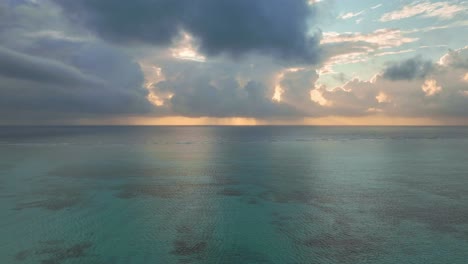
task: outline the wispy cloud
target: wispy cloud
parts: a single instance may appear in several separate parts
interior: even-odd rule
[[[329,74],[338,73],[333,70],[333,66],[339,65],[343,65],[359,63],[367,61],[373,57],[378,57],[394,55],[402,54],[407,53],[414,52],[417,50],[411,49],[406,49],[404,50],[381,52],[376,53],[375,51],[359,52],[353,52],[341,54],[334,56],[330,57],[323,65],[319,72],[321,75],[325,74]]]
[[[416,16],[429,17],[433,17],[441,19],[448,19],[452,18],[456,15],[462,13],[466,13],[467,7],[466,1],[459,4],[454,4],[447,2],[440,2],[432,3],[428,1],[416,1],[398,10],[383,14],[379,21],[385,22],[404,19]]]
[[[355,33],[344,33],[342,34],[334,32],[324,32],[321,44],[333,43],[348,42],[364,42],[376,45],[380,48],[385,48],[401,46],[402,44],[414,42],[418,40],[418,38],[414,38],[404,37],[401,31],[397,29],[379,29],[375,31],[367,34],[357,32]]]
[[[350,12],[342,14],[336,18],[338,18],[343,20],[347,20],[352,18],[356,18],[356,25],[357,24],[359,24],[363,19],[364,18],[357,18],[358,17],[362,16],[362,15],[366,14],[367,11],[370,11],[378,8],[382,6],[384,4],[379,4],[365,9],[358,12]]]
[[[416,51],[413,49],[404,49],[406,50],[393,51],[383,52],[375,54],[374,56],[380,57],[381,56],[394,55],[406,53],[412,52]]]
[[[403,33],[410,33],[427,32],[435,30],[439,30],[444,29],[462,27],[468,27],[468,20],[464,20],[460,21],[457,21],[446,25],[438,26],[433,26],[422,28],[403,31]]]
[[[356,13],[350,12],[349,12],[345,14],[338,16],[338,18],[345,20],[360,16],[361,14],[362,16],[365,12],[365,10],[363,10]]]

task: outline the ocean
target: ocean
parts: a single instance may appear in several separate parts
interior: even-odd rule
[[[43,264],[102,263],[274,263],[283,264],[328,263],[430,264],[435,263],[468,264],[468,127],[309,127],[305,126],[211,127],[94,127],[90,126],[62,127],[2,126],[0,130],[0,263],[39,263]]]

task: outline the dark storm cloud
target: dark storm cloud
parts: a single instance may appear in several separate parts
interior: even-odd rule
[[[144,77],[140,67],[128,53],[113,46],[80,34],[81,30],[75,30],[63,17],[59,7],[47,0],[34,2],[30,1],[17,1],[6,3],[0,3],[0,123],[24,123],[54,121],[61,122],[78,118],[100,117],[131,114],[142,114],[152,112],[154,108],[146,98],[148,92],[144,87]]]
[[[281,105],[274,102],[269,98],[266,97],[265,88],[261,83],[250,82],[243,87],[239,87],[237,83],[233,80],[225,80],[225,82],[229,82],[230,84],[225,83],[218,87],[213,86],[208,83],[201,84],[194,92],[190,91],[176,94],[172,97],[170,102],[175,113],[186,116],[234,117],[253,117],[262,118],[274,116],[280,116],[291,115],[294,113],[293,109],[288,109],[285,105]]]
[[[40,82],[51,83],[66,85],[72,84],[87,85],[101,85],[105,83],[101,80],[85,75],[75,68],[66,64],[48,59],[32,56],[7,49],[0,46],[0,76]]]
[[[14,51],[4,48],[0,48],[0,119],[14,121],[24,119],[32,121],[36,118],[43,120],[61,118],[63,122],[67,117],[89,117],[107,115],[145,113],[152,112],[152,106],[146,99],[147,91],[143,87],[143,76],[137,64],[132,62],[129,58],[109,47],[96,44],[87,44],[82,46],[74,46],[74,52],[68,52],[67,64],[53,59],[40,57]],[[57,45],[54,47],[69,50],[69,46]]]
[[[428,60],[423,60],[420,56],[408,59],[401,62],[395,63],[386,68],[383,73],[384,78],[391,80],[410,80],[423,78],[427,76],[434,68],[433,63]]]
[[[160,93],[171,93],[173,94],[168,103],[172,111],[177,115],[196,117],[245,117],[268,118],[273,116],[280,117],[301,115],[294,107],[278,103],[271,100],[271,96],[268,89],[262,84],[258,82],[252,81],[242,85],[232,77],[213,79],[206,75],[200,77],[190,78],[182,77],[158,83],[155,89]]]
[[[128,43],[144,43],[162,46],[169,46],[182,30],[189,32],[198,40],[200,51],[207,55],[227,54],[236,57],[252,52],[274,56],[285,60],[304,63],[317,63],[320,59],[319,41],[321,37],[319,33],[311,37],[308,33],[310,20],[316,15],[314,7],[309,5],[305,0],[286,1],[280,0],[206,0],[202,1],[184,0],[143,0],[125,1],[103,0],[59,0],[55,2],[63,7],[69,17],[78,22],[84,22],[87,27],[94,30],[102,37],[112,42]]]

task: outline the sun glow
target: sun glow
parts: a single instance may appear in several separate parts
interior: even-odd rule
[[[161,117],[135,116],[119,117],[103,119],[88,119],[84,118],[77,120],[79,122],[73,124],[88,125],[100,125],[104,124],[111,125],[161,125],[184,126],[224,125],[229,126],[281,125],[307,125],[330,126],[362,126],[373,125],[377,126],[400,125],[468,125],[468,119],[464,118],[448,118],[436,120],[429,118],[404,117],[386,116],[380,113],[378,109],[369,109],[369,113],[373,115],[358,117],[349,117],[331,116],[311,118],[286,119],[282,120],[265,120],[253,118],[234,117],[228,118],[192,117],[175,116]]]

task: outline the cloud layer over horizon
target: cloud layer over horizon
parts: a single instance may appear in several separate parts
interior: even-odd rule
[[[367,0],[355,6],[337,6],[326,1],[294,1],[270,0],[248,1],[208,0],[198,4],[189,0],[140,0],[132,1],[50,0],[38,1],[30,0],[16,1],[0,0],[0,123],[72,123],[79,120],[136,117],[156,118],[169,116],[226,118],[241,117],[268,120],[299,120],[312,117],[360,117],[377,116],[468,120],[468,43],[459,35],[444,42],[435,35],[464,31],[468,25],[467,3],[458,1],[411,3],[407,5],[393,5]],[[415,25],[407,29],[399,20],[408,20]],[[352,31],[352,22],[360,31]],[[432,22],[435,16],[440,22]]]

